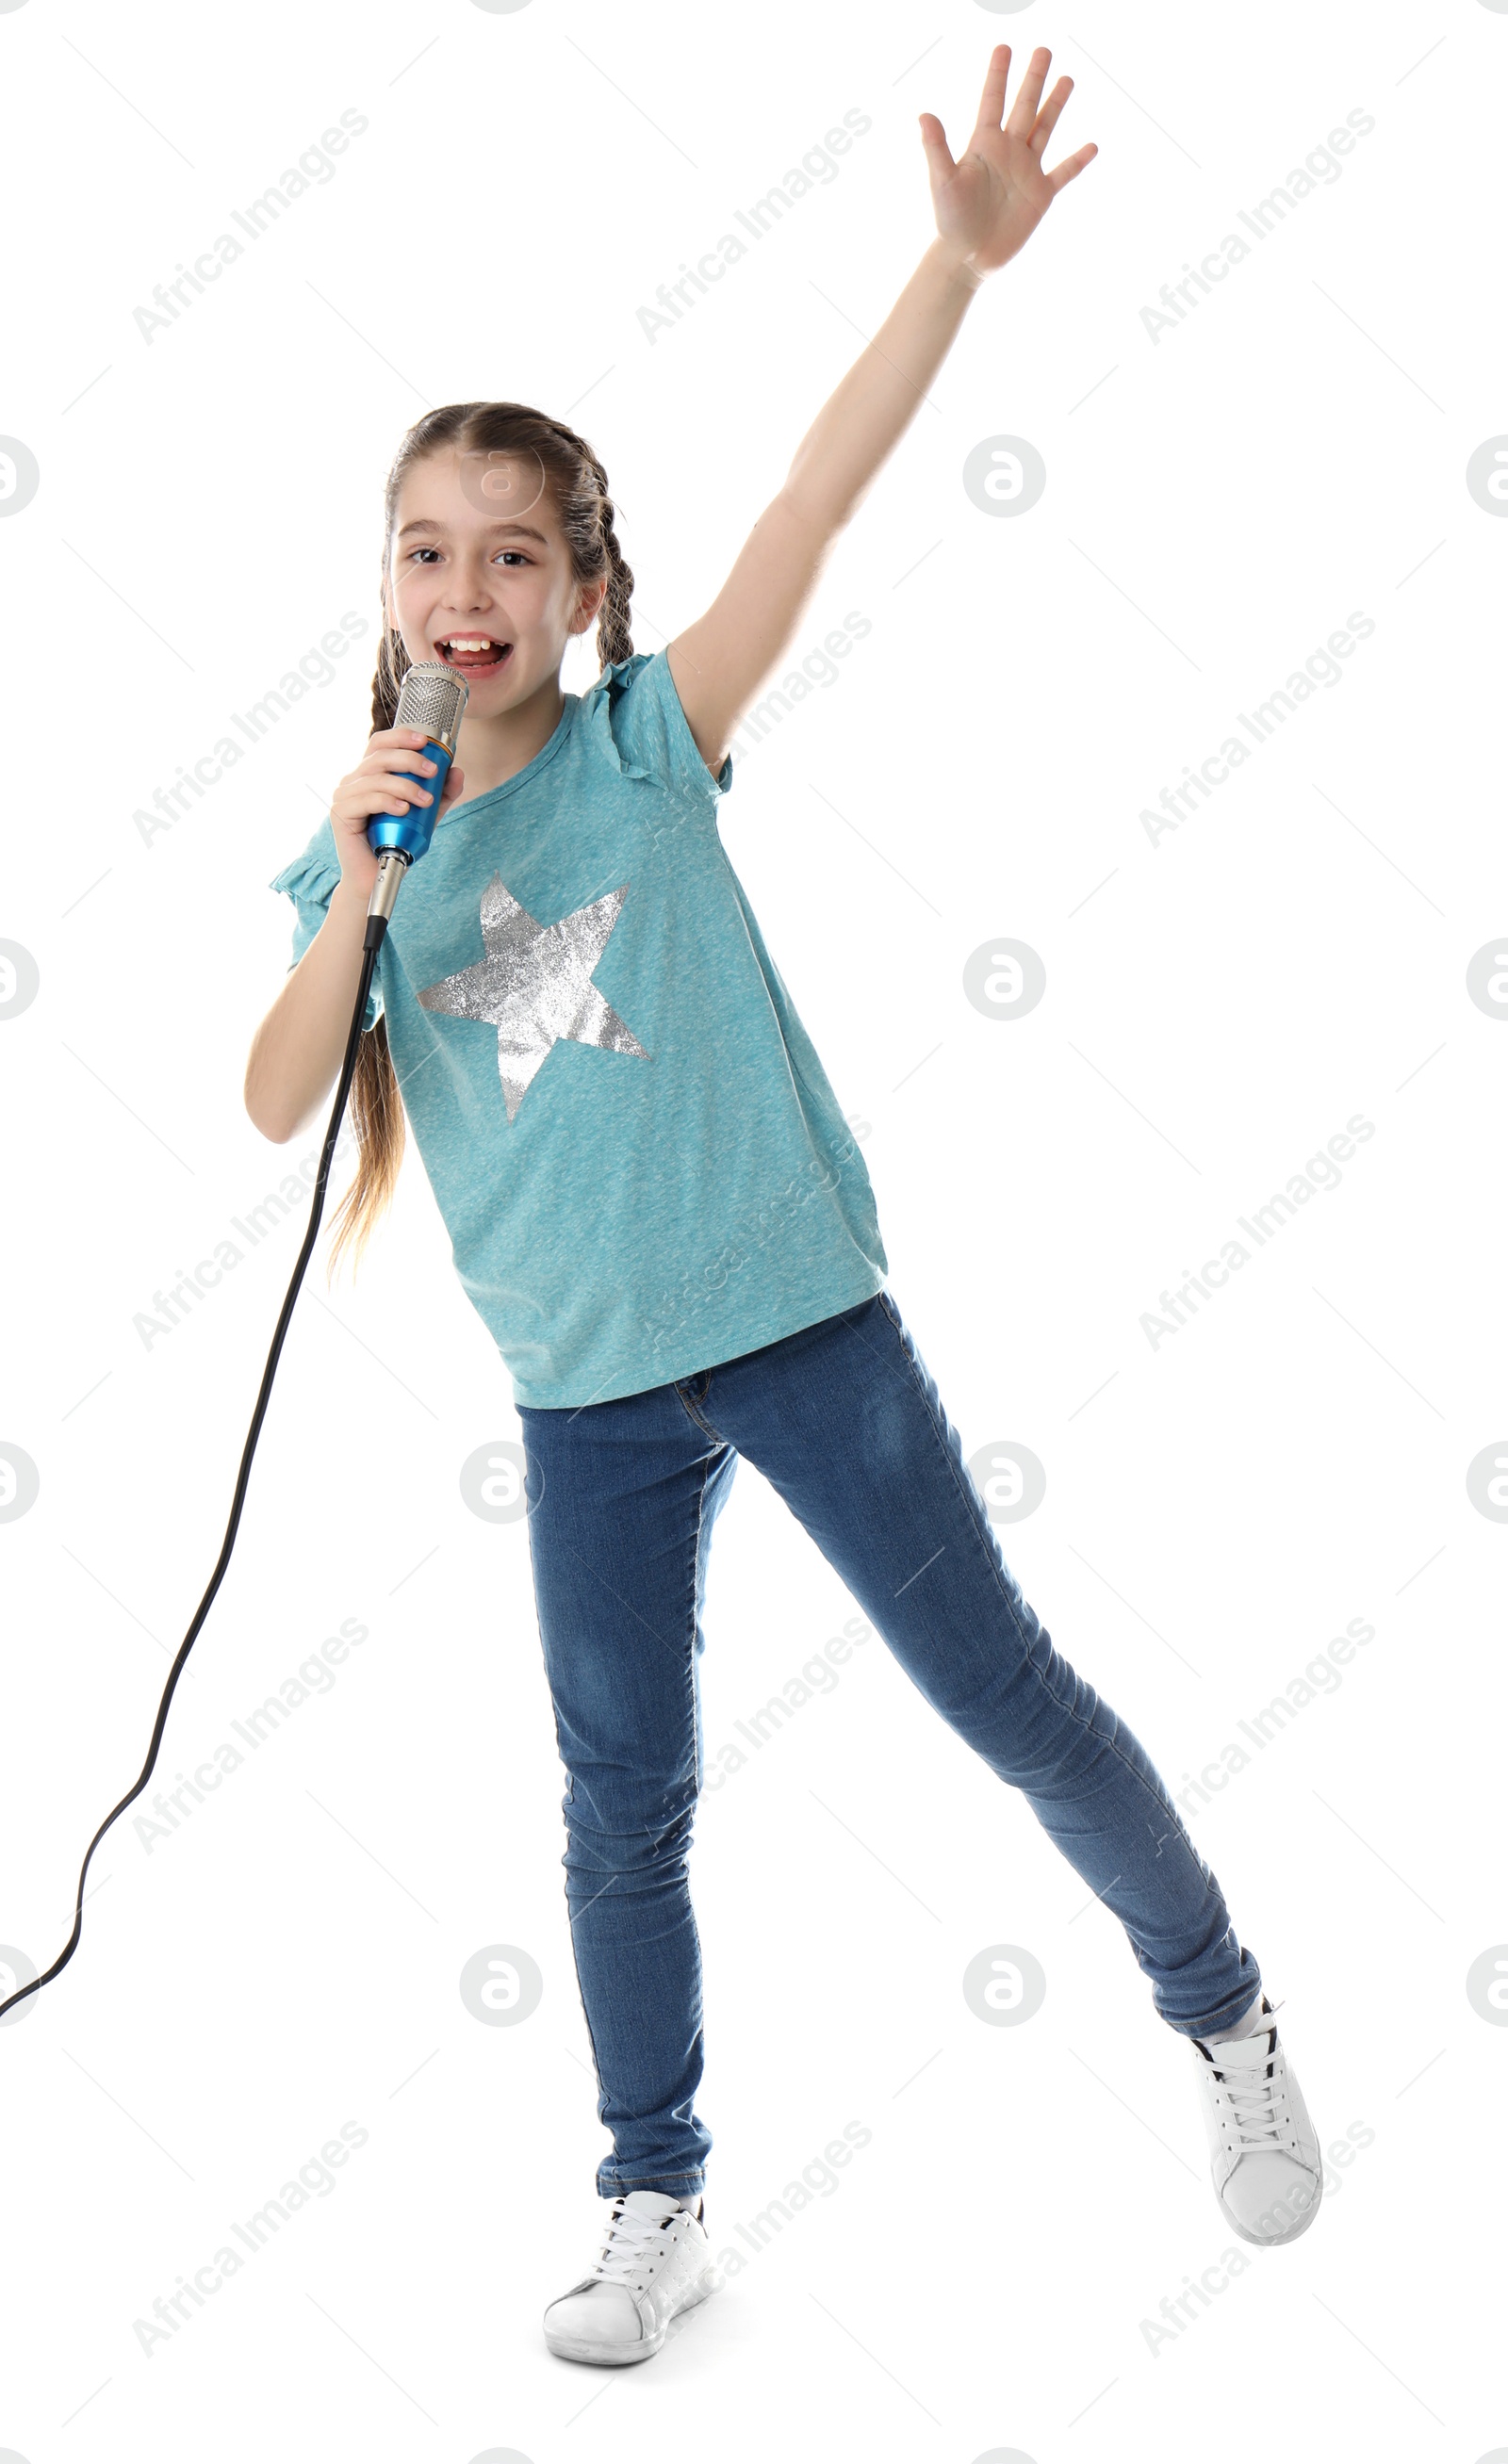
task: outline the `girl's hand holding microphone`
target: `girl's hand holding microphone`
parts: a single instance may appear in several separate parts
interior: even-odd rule
[[[340,1071],[362,962],[367,906],[377,878],[378,861],[366,834],[374,816],[404,816],[432,801],[432,789],[421,782],[435,776],[437,766],[423,750],[428,739],[420,729],[407,728],[375,730],[357,767],[339,782],[331,801],[331,824],[342,873],[322,926],[258,1029],[249,1058],[244,1092],[249,1116],[265,1136],[280,1144],[299,1134],[318,1112]],[[438,819],[464,792],[463,773],[453,763],[440,801]]]
[[[342,873],[342,889],[366,902],[377,878],[378,858],[366,836],[369,822],[382,814],[402,817],[412,807],[432,802],[432,787],[414,783],[433,780],[437,766],[423,751],[428,740],[421,729],[392,729],[374,731],[361,762],[338,784],[331,802],[331,819]],[[464,775],[454,762],[447,775],[436,819],[463,798]]]

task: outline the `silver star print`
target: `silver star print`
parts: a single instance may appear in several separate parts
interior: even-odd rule
[[[499,1071],[510,1125],[536,1074],[558,1039],[571,1040],[625,1054],[650,1056],[590,980],[627,896],[627,884],[544,928],[521,908],[495,872],[480,899],[480,921],[486,955],[482,960],[450,975],[417,994],[425,1009],[483,1022],[497,1028]]]

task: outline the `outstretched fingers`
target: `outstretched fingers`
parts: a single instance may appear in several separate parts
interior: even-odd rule
[[[988,129],[999,130],[1002,126],[1011,54],[1009,45],[999,44],[991,52],[981,96],[976,130]]]
[[[1068,75],[1061,76],[1044,103],[1043,93],[1053,55],[1046,45],[1035,49],[1018,87],[1009,120],[1004,117],[1011,56],[1010,46],[999,43],[991,51],[973,136],[965,152],[991,162],[996,151],[980,141],[1004,133],[1029,146],[1040,165],[1048,143],[1073,92],[1075,80]],[[948,147],[941,121],[932,113],[919,115],[921,138],[935,187],[960,169]],[[1079,174],[1098,154],[1098,144],[1087,143],[1044,177],[1050,199]]]
[[[1038,47],[1032,54],[1016,94],[1015,101],[1006,127],[1012,133],[1025,140],[1031,138],[1052,56],[1048,47]]]
[[[1073,90],[1074,79],[1066,75],[1060,78],[1039,112],[1030,137],[1031,148],[1040,157]]]
[[[1093,160],[1098,151],[1098,145],[1092,143],[1083,146],[1045,176],[1050,194],[1054,196]]]

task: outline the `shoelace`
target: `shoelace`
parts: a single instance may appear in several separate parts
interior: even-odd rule
[[[610,2221],[605,2248],[589,2272],[592,2277],[605,2281],[631,2284],[641,2273],[655,2248],[662,2253],[668,2244],[661,2222],[622,2210]]]
[[[1275,2050],[1260,2071],[1219,2070],[1217,2047],[1215,2051],[1218,2080],[1234,2122],[1238,2147],[1241,2153],[1281,2149],[1285,2136],[1276,2110],[1278,2055]]]

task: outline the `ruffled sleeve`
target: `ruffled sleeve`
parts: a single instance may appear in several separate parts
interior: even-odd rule
[[[595,757],[626,778],[650,781],[701,812],[711,813],[732,783],[733,760],[731,752],[714,779],[693,736],[671,671],[665,649],[610,664],[583,698],[577,723]]]
[[[289,972],[297,965],[322,925],[341,874],[330,820],[326,817],[302,853],[280,871],[268,886],[275,891],[288,895],[295,907],[296,920]],[[379,978],[382,961],[380,953],[363,1021],[364,1031],[371,1028],[384,1008]]]

